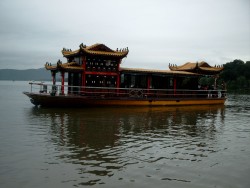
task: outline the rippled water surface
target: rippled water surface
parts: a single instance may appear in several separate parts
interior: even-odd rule
[[[74,109],[44,108],[35,108],[21,92],[29,90],[28,82],[12,82],[0,81],[0,137],[1,141],[0,150],[0,187],[82,187],[86,186],[97,187],[141,187],[145,188],[158,187],[225,187],[229,188],[250,187],[250,96],[244,95],[230,95],[225,105],[221,106],[168,107],[154,108],[142,107],[138,108],[78,108]]]

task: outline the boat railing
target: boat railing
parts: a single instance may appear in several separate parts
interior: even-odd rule
[[[226,98],[226,90],[220,90],[222,89],[214,90],[202,90],[172,89],[151,89],[131,88],[127,88],[105,87],[92,87],[84,86],[86,87],[78,86],[58,85],[39,83],[30,82],[31,88],[31,93],[37,93],[49,95],[53,96],[60,95],[70,96],[71,95],[85,96],[101,98],[118,98],[116,97],[125,98],[136,98],[134,99],[143,98],[153,99],[162,98]]]

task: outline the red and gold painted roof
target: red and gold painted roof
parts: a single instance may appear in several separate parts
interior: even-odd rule
[[[133,68],[127,68],[121,67],[120,70],[122,72],[128,72],[143,73],[149,73],[153,74],[151,73],[164,74],[170,74],[174,75],[174,74],[178,75],[176,74],[181,75],[188,75],[192,76],[190,75],[196,76],[194,75],[199,75],[199,74],[186,71],[176,71],[166,70],[150,69]]]
[[[224,68],[223,66],[218,66],[212,67],[207,63],[203,61],[202,62],[192,63],[189,62],[184,64],[184,65],[179,66],[173,65],[169,65],[169,69],[172,71],[185,71],[198,73],[205,74],[216,74],[221,72]]]
[[[175,74],[194,75],[203,74],[211,75],[218,74],[223,70],[223,66],[218,66],[212,67],[207,63],[203,61],[201,62],[193,63],[189,62],[184,64],[184,65],[179,66],[175,65],[170,65],[169,63],[169,69],[171,70],[160,70],[144,69],[122,68],[121,67],[120,71],[133,72],[156,73]],[[78,50],[72,51],[71,49],[67,49],[63,48],[62,53],[64,57],[71,57],[83,55],[102,56],[107,56],[115,58],[121,58],[119,59],[126,57],[129,51],[128,48],[119,49],[113,50],[106,46],[107,45],[97,43],[93,45],[89,46],[83,45],[83,43],[80,45]],[[47,70],[56,71],[64,70],[65,71],[79,71],[77,72],[84,71],[84,70],[82,66],[75,62],[62,63],[61,61],[58,61],[56,65],[52,65],[48,63],[46,63],[45,67]],[[69,61],[72,58],[68,58]]]
[[[59,70],[70,71],[82,71],[84,70],[83,67],[78,64],[78,63],[75,62],[61,63],[59,60],[56,65],[52,65],[48,63],[45,64],[45,68],[48,70],[55,71]]]
[[[64,57],[68,57],[77,55],[82,54],[97,55],[106,56],[110,56],[115,57],[122,58],[126,57],[129,51],[128,48],[124,48],[119,50],[118,49],[115,51],[106,46],[107,45],[96,43],[98,44],[90,45],[92,46],[88,46],[81,44],[80,43],[79,49],[74,51],[63,48],[62,53]]]

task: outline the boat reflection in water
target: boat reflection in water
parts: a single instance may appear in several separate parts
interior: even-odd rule
[[[194,180],[198,173],[202,173],[202,169],[197,169],[197,163],[202,162],[205,157],[208,161],[210,155],[217,152],[220,148],[217,144],[217,137],[224,127],[224,105],[211,105],[213,106],[170,107],[148,108],[150,107],[112,108],[83,108],[79,109],[75,108],[71,109],[47,108],[32,108],[28,116],[34,123],[34,119],[39,122],[36,126],[40,129],[44,129],[46,133],[45,139],[47,139],[49,157],[55,159],[55,166],[62,166],[73,175],[64,181],[73,181],[73,185],[83,185],[106,184],[107,186],[114,185],[121,185],[141,179],[149,178],[153,176],[155,181],[151,179],[146,180],[139,185],[148,184],[150,186],[158,180],[176,180],[169,183],[188,183],[187,187],[195,184],[189,183]],[[71,164],[69,167],[65,164]]]

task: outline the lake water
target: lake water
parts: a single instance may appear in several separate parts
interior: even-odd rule
[[[127,108],[78,108],[74,109],[44,108],[37,108],[32,105],[29,100],[21,91],[30,91],[29,83],[25,82],[0,81],[0,137],[1,141],[0,150],[0,187],[6,188],[13,187],[35,188],[54,187],[102,187],[106,188],[115,187],[130,187],[149,188],[153,187],[214,188],[243,188],[250,186],[250,96],[244,95],[230,95],[225,105],[219,106],[171,107],[151,108],[147,107]]]

